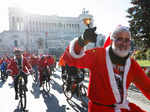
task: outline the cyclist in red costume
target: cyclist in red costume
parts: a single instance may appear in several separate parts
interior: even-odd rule
[[[39,61],[39,67],[38,65],[39,71],[39,75],[40,83],[40,87],[41,87],[43,79],[43,73],[44,69],[48,69],[49,73],[50,71],[49,64],[47,58],[47,56],[42,56]]]
[[[27,75],[28,71],[32,73],[33,73],[32,67],[31,66],[25,57],[23,57],[22,52],[22,50],[18,48],[15,48],[14,51],[14,55],[15,55],[13,59],[12,59],[8,65],[7,72],[8,73],[13,77],[14,81],[15,96],[16,101],[18,98],[18,91],[17,87],[18,83],[18,77],[19,69],[22,69],[23,73],[23,76],[25,80],[25,84],[27,85]],[[26,89],[27,91],[27,86]]]
[[[148,78],[142,69],[136,61],[129,56],[129,52],[131,45],[131,36],[130,32],[128,28],[124,26],[118,26],[112,33],[110,37],[111,41],[110,46],[109,46],[105,48],[99,47],[88,50],[84,50],[85,44],[86,45],[91,42],[95,42],[97,36],[95,32],[96,28],[88,28],[84,33],[82,37],[76,38],[72,41],[71,42],[68,48],[67,48],[63,57],[66,63],[70,65],[71,66],[75,66],[81,68],[88,68],[90,71],[89,81],[88,94],[89,101],[88,106],[88,112],[146,112],[143,110],[135,104],[128,101],[127,98],[127,90],[130,84],[133,83],[135,84],[137,88],[139,88],[144,95],[150,100],[150,78]]]

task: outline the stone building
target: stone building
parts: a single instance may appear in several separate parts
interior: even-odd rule
[[[87,10],[83,9],[81,15],[80,13],[78,17],[62,17],[55,15],[46,15],[32,14],[24,11],[24,10],[17,8],[10,7],[9,10],[8,17],[9,15],[9,31],[5,31],[0,34],[0,53],[4,55],[5,52],[10,53],[14,47],[18,47],[28,51],[40,54],[38,53],[43,53],[43,52],[55,54],[57,52],[63,52],[68,44],[69,44],[70,40],[83,34],[84,30],[88,27],[84,24],[83,20],[89,18],[91,21],[91,28],[93,25],[93,21],[94,23],[93,17]]]
[[[71,40],[75,37],[82,35],[82,34],[87,27],[84,23],[83,21],[86,17],[91,19],[91,27],[93,24],[93,16],[89,14],[88,10],[83,9],[81,15],[80,13],[78,17],[62,17],[55,15],[45,15],[33,14],[26,12],[21,9],[12,7],[11,8],[10,6],[8,15],[9,17],[9,31],[5,31],[0,34],[0,48],[1,46],[0,52],[11,52],[14,47],[19,47],[30,52],[38,52],[38,50],[41,52],[48,52],[58,50],[56,49],[64,50],[70,41]]]

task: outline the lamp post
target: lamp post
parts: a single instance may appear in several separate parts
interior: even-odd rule
[[[48,32],[45,32],[45,48],[47,49],[48,48],[47,41],[48,36]]]
[[[84,24],[89,28],[90,28],[91,18],[87,18],[83,19]]]
[[[86,18],[84,19],[83,20],[84,24],[89,28],[90,28],[91,20],[91,18]],[[97,40],[95,43],[95,48],[96,46],[96,44]]]

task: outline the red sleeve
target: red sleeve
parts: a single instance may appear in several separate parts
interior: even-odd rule
[[[98,48],[95,48],[85,51],[85,55],[79,58],[76,58],[71,55],[69,51],[69,46],[68,46],[64,53],[63,58],[67,64],[71,66],[75,66],[79,68],[89,68],[89,70],[92,66],[93,68],[96,62],[96,58],[99,51]],[[74,48],[75,52],[80,52],[82,48],[81,47],[76,44],[78,43],[76,43]]]
[[[7,67],[7,71],[10,71],[11,72],[11,76],[14,68],[14,64],[13,61],[10,61]]]
[[[84,48],[82,47],[78,44],[78,40],[77,42],[76,40],[74,49],[76,54],[77,54],[81,53],[79,52]]]
[[[142,69],[137,62],[133,61],[132,61],[134,64],[135,68],[134,69],[134,73],[133,71],[134,76],[133,81],[135,85],[139,88],[146,97],[150,100],[150,79],[145,73]]]
[[[29,70],[32,69],[31,65],[29,63],[26,58],[24,58],[25,62],[25,65]]]

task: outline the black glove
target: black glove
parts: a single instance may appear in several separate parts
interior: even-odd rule
[[[92,27],[94,28],[90,28],[86,29],[83,35],[83,38],[81,37],[80,36],[78,40],[79,44],[79,45],[84,46],[85,44],[84,45],[85,41],[88,41],[94,43],[97,41],[97,34],[95,33],[96,29],[96,27]]]
[[[6,71],[6,74],[9,75],[10,75],[11,72],[10,71]]]
[[[94,28],[90,28],[86,29],[83,35],[84,40],[87,40],[91,42],[96,42],[97,38],[97,34],[95,33],[96,29],[96,27],[92,27]]]

